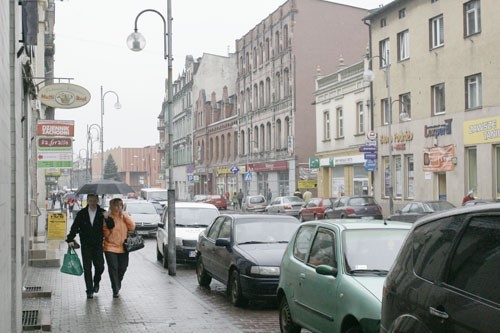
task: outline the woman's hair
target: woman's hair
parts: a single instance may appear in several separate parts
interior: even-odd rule
[[[116,204],[120,204],[123,205],[123,200],[120,198],[115,198],[111,200],[110,201],[110,207],[116,205]]]

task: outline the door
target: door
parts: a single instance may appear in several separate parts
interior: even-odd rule
[[[213,272],[217,279],[227,284],[228,274],[228,269],[231,263],[232,256],[230,250],[225,246],[215,246],[214,250],[213,261]],[[231,241],[229,246],[233,246],[232,227],[232,219],[229,217],[225,217],[218,234],[217,239],[225,239]]]
[[[446,178],[446,173],[439,173],[437,174],[438,190],[438,199],[441,200],[447,200]]]
[[[201,238],[198,247],[201,253],[203,263],[205,270],[214,275],[215,270],[214,263],[214,255],[216,247],[215,245],[215,241],[219,233],[222,224],[224,220],[224,217],[218,217],[208,231],[206,236]]]

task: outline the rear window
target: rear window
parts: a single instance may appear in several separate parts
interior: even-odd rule
[[[351,206],[357,206],[372,205],[376,205],[374,198],[370,197],[360,197],[358,198],[351,198],[348,205]]]
[[[303,202],[303,200],[298,197],[284,197],[283,200],[284,203],[294,203]]]
[[[249,202],[253,204],[262,203],[266,202],[265,201],[264,197],[250,197],[250,198]]]
[[[176,225],[185,226],[208,226],[219,214],[218,210],[214,207],[213,209],[209,208],[195,208],[191,207],[181,208],[176,207],[175,211],[175,215]]]
[[[126,206],[126,211],[132,214],[157,214],[157,211],[155,207],[152,203],[145,203],[141,204],[127,203]]]

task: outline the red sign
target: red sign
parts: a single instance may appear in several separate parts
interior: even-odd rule
[[[249,164],[249,168],[254,172],[262,172],[277,171],[281,171],[288,170],[288,162],[286,161],[276,161],[278,162],[257,163],[253,164]]]
[[[41,136],[57,136],[74,137],[74,121],[54,120],[39,120],[37,126],[37,134]]]

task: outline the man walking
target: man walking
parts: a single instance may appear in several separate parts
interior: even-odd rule
[[[80,235],[82,258],[86,288],[87,298],[92,299],[94,293],[98,293],[101,276],[104,270],[103,241],[103,225],[105,222],[103,214],[106,211],[97,205],[98,197],[96,194],[88,194],[87,199],[87,206],[77,213],[66,240],[68,246],[73,247],[76,243],[74,239],[77,233]],[[114,226],[113,220],[109,219],[109,222],[106,222],[106,226],[111,230]],[[92,263],[94,266],[94,276],[92,276]]]
[[[239,191],[237,195],[237,197],[239,208],[240,210],[242,207],[242,201],[244,196],[242,190],[243,189],[239,189]]]

